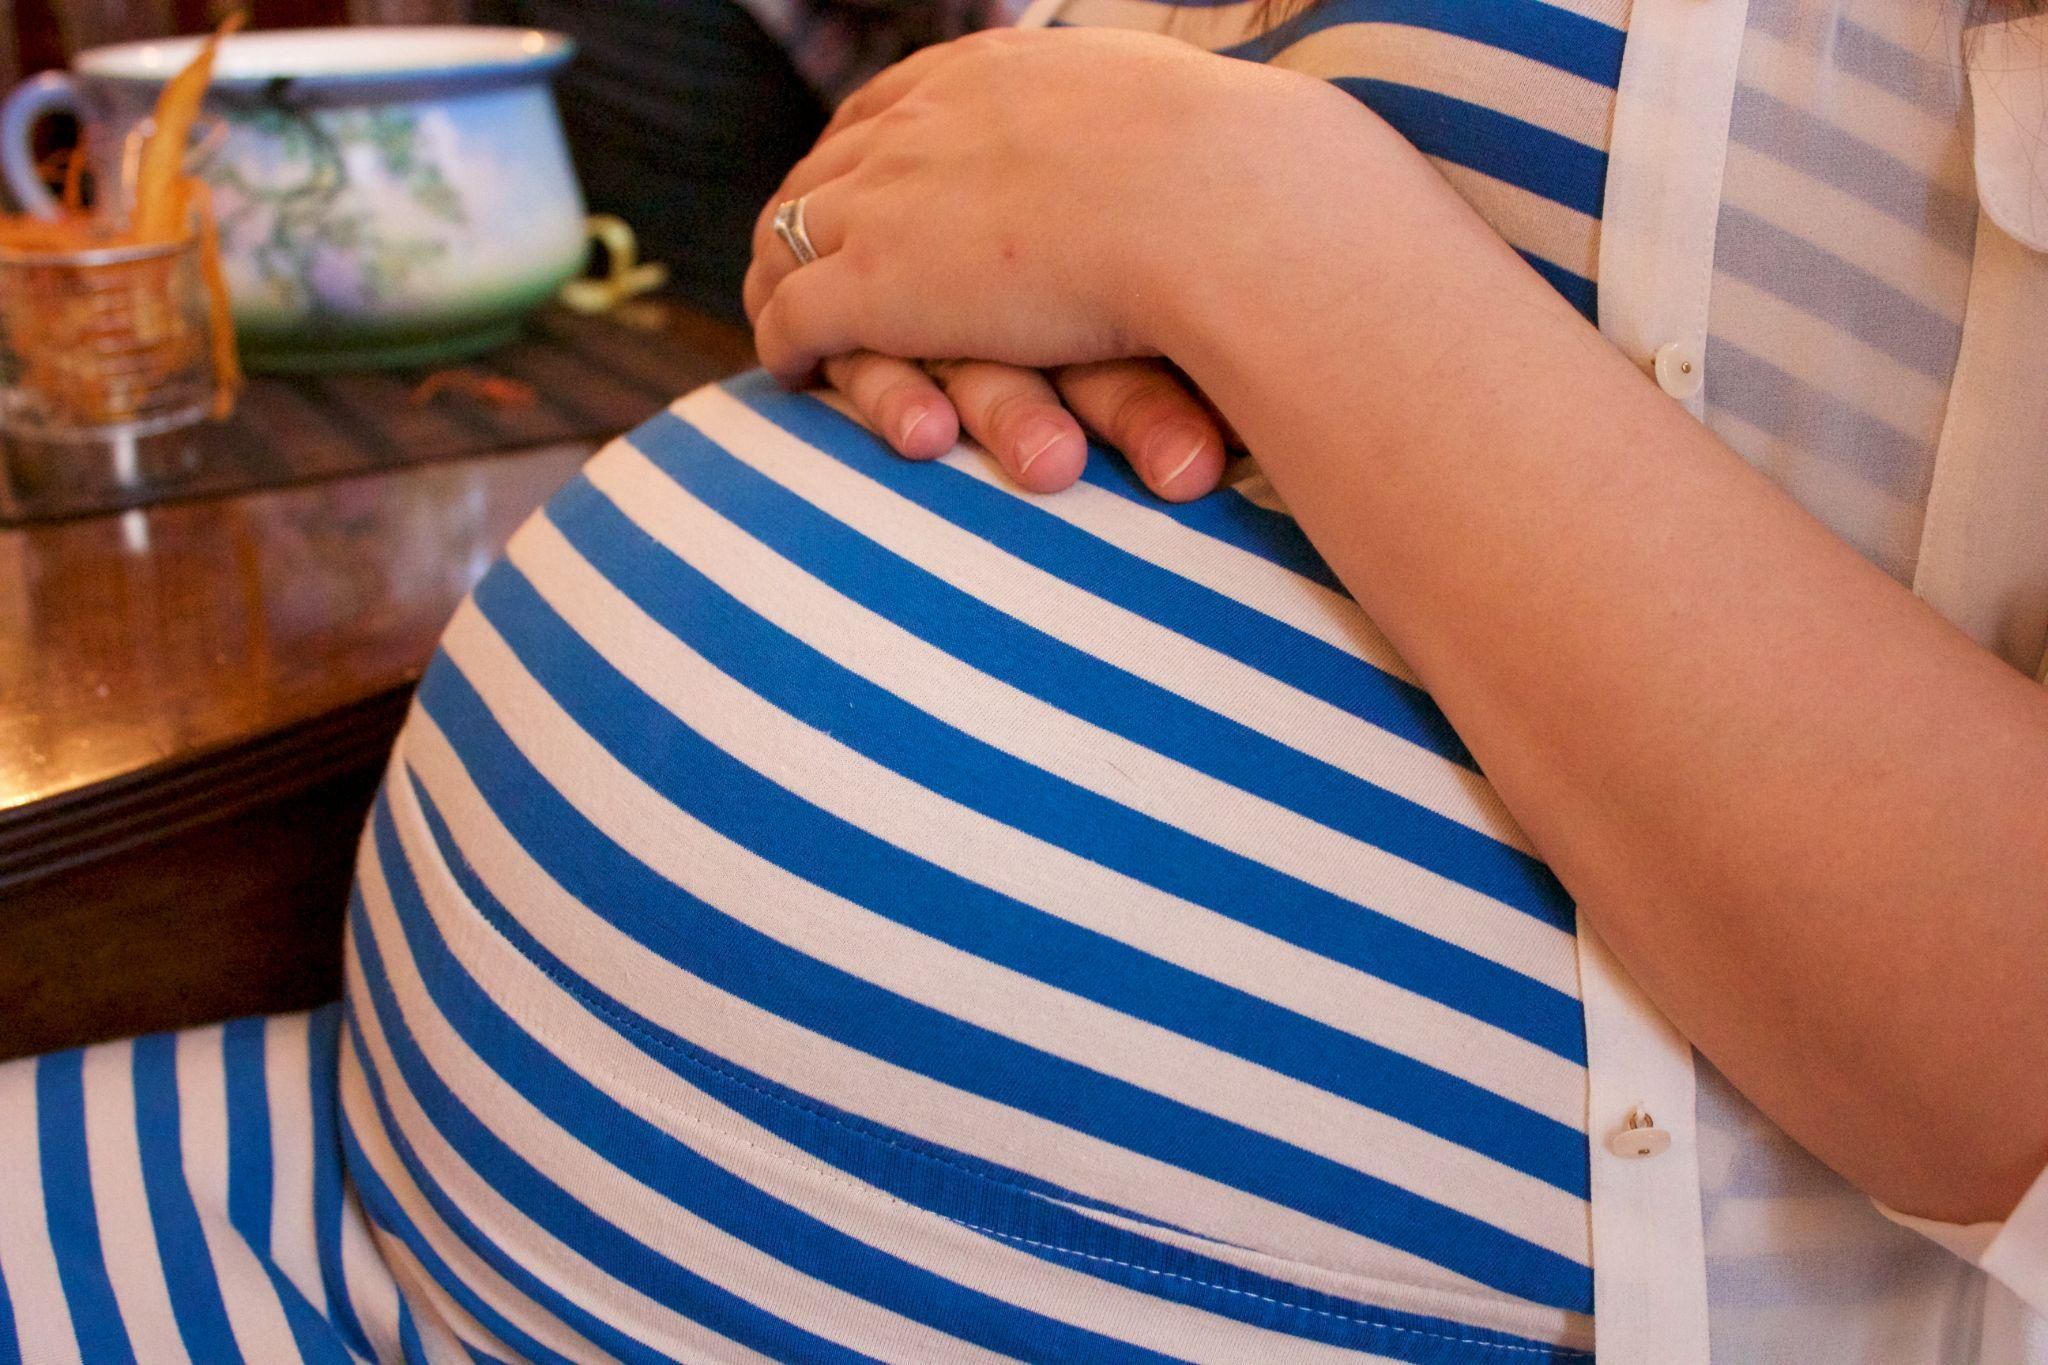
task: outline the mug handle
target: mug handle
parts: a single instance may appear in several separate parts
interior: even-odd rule
[[[37,124],[54,112],[77,112],[76,86],[67,72],[48,71],[16,86],[0,103],[0,175],[15,202],[28,213],[41,218],[57,218],[62,208],[37,173],[33,139]]]

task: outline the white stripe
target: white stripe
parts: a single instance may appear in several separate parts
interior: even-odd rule
[[[749,607],[848,669],[973,737],[1079,786],[1344,899],[1373,909],[1570,994],[1577,988],[1570,934],[1441,876],[1077,718],[1011,685],[970,668],[922,639],[848,599],[716,517],[692,518],[688,497],[632,448],[620,442],[592,461],[585,474],[601,487],[630,477],[635,496],[657,500],[620,506],[642,529]],[[1408,750],[1417,785],[1433,777],[1462,796],[1465,780],[1444,775],[1456,766],[1378,731],[1385,751]],[[692,537],[717,535],[715,556]],[[1346,717],[1347,729],[1373,729]],[[812,452],[810,462],[840,466]]]
[[[1818,317],[1737,278],[1717,271],[1713,281],[1714,334],[1725,337],[1837,403],[1855,409],[1925,445],[1930,466],[1949,385],[1910,368],[1822,316]]]
[[[421,980],[390,900],[384,870],[373,852],[361,871],[361,884],[396,1007],[441,1081],[506,1144],[583,1207],[636,1241],[792,1325],[865,1354],[893,1358],[958,1361],[963,1365],[995,1365],[996,1357],[789,1267],[639,1182],[565,1131],[477,1056],[441,1014]],[[374,1011],[364,1007],[358,1014],[401,1132],[436,1180],[491,1240],[518,1258],[524,1267],[602,1320],[666,1353],[685,1347],[690,1359],[756,1359],[695,1321],[606,1273],[505,1199],[451,1147],[419,1108],[396,1065]],[[586,1051],[570,1050],[565,1058],[608,1094],[619,1094],[618,1078]],[[438,879],[420,877],[424,894]],[[439,922],[447,907],[429,907]],[[525,990],[547,987],[528,978]]]
[[[987,453],[965,441],[942,459],[946,464],[1019,499],[1030,497],[1032,507],[1059,518],[1126,552],[1290,626],[1407,683],[1416,683],[1413,673],[1357,605],[1344,594],[1232,544],[1183,525],[1159,508],[1149,507],[1087,482],[1078,483],[1054,498],[1021,493]],[[1250,476],[1233,485],[1239,495],[1262,505],[1268,485],[1261,476]],[[812,395],[854,417],[836,393]]]
[[[409,1249],[394,1237],[381,1242],[381,1249],[410,1311],[416,1339],[427,1365],[471,1365],[470,1358],[451,1328],[438,1311],[445,1298],[411,1255]]]
[[[521,1023],[626,1108],[777,1199],[822,1219],[856,1239],[1000,1299],[1106,1334],[1171,1351],[1197,1339],[1212,1348],[1234,1343],[1233,1358],[1261,1361],[1277,1358],[1273,1337],[1262,1331],[1228,1325],[1197,1310],[1164,1305],[1018,1255],[1016,1249],[961,1236],[953,1225],[833,1169],[707,1097],[625,1040],[519,954],[495,954],[466,966],[488,970],[495,989],[523,1004]],[[420,987],[409,978],[399,990],[416,1036],[432,1033],[439,1074],[459,1091],[474,1091],[473,1106],[491,1114],[499,1132],[591,1207],[638,1214],[649,1193],[596,1161],[530,1107],[445,1030],[445,1023],[423,1002],[414,1020],[409,996]],[[1179,1244],[1327,1292],[1515,1331],[1558,1329],[1564,1316],[1492,1295],[1481,1298],[1362,1281],[1187,1238]],[[402,818],[394,798],[394,813],[412,870],[437,927],[456,934],[460,957],[478,922],[409,809]],[[724,1234],[694,1235],[684,1249],[685,1263],[718,1264]],[[691,1214],[663,1209],[645,1214],[657,1239]],[[750,1286],[746,1297],[772,1307],[800,1300],[799,1294]],[[912,1353],[911,1359],[966,1359],[964,1347],[939,1355]],[[1298,1344],[1286,1358],[1315,1358]],[[1095,1301],[1107,1299],[1111,1311],[1097,1311]]]
[[[317,1136],[314,1131],[309,1017],[302,1013],[272,1017],[264,1022],[264,1049],[268,1111],[272,1142],[271,1260],[318,1314],[327,1315],[326,1289],[319,1268],[314,1199],[314,1144]]]
[[[1607,143],[1614,96],[1612,87],[1509,50],[1455,34],[1397,23],[1359,22],[1322,28],[1276,53],[1269,64],[1329,80],[1344,78],[1380,80],[1474,104],[1603,152]]]
[[[1549,7],[1585,18],[1622,32],[1626,31],[1630,14],[1631,0],[1543,0]]]
[[[1721,410],[1709,408],[1708,423],[1716,434],[1803,506],[1832,508],[1838,525],[1855,529],[1854,546],[1895,575],[1910,576],[1918,550],[1924,516],[1920,503],[1895,497],[1871,481],[1869,474],[1835,452],[1815,450],[1771,434]]]
[[[1259,0],[1240,0],[1236,3],[1217,5],[1185,5],[1157,0],[1066,0],[1057,13],[1062,24],[1130,29],[1161,33],[1204,47],[1214,48],[1239,44],[1258,32]],[[1555,0],[1550,7],[1619,29],[1626,27],[1629,0]]]
[[[1022,1111],[946,1086],[833,1041],[704,984],[617,930],[558,887],[496,820],[445,738],[424,714],[415,714],[401,748],[454,833],[467,862],[501,903],[515,907],[524,928],[565,964],[628,1008],[660,1024],[685,1026],[692,1041],[725,1059],[835,1107],[1162,1221],[1201,1228],[1218,1239],[1385,1281],[1481,1294],[1492,1292],[1437,1265],[1287,1208]],[[474,978],[490,981],[519,974],[516,951],[468,914],[440,926]],[[547,998],[535,993],[522,1002],[530,1029],[544,1035],[558,1024],[545,1014]]]
[[[216,1281],[237,1343],[245,1358],[253,1360],[290,1360],[298,1351],[273,1283],[241,1234],[229,1223],[227,1211],[229,1130],[222,1028],[215,1026],[177,1034],[175,1060],[179,1102],[181,1163],[191,1190]]]
[[[1069,1205],[1090,1218],[1266,1276],[1358,1302],[1364,1302],[1554,1343],[1563,1349],[1590,1352],[1594,1344],[1593,1320],[1589,1315],[1545,1308],[1500,1294],[1487,1300],[1345,1275],[1249,1249],[1211,1241],[1173,1228],[1150,1224],[1112,1212]]]
[[[721,389],[707,386],[681,401],[673,410],[738,460],[919,568],[1015,620],[1270,738],[1526,852],[1526,842],[1488,783],[1476,773],[1134,612],[1083,591],[904,497],[802,441]],[[663,511],[688,516],[681,489],[628,445],[596,458],[586,472],[594,484],[620,475],[631,480],[631,496],[613,499],[666,544],[708,573],[722,558],[708,549],[687,555]],[[663,495],[660,512],[635,501],[642,494]]]
[[[574,724],[472,606],[459,612],[442,645],[541,776],[623,851],[718,910],[812,958],[952,1016],[1408,1189],[1565,1255],[1583,1254],[1584,1201],[1497,1161],[1374,1110],[958,950],[827,891],[752,853],[673,806]]]
[[[1724,202],[1751,214],[1799,240],[1811,241],[1816,247],[1873,276],[1941,316],[1959,324],[1972,266],[1968,249],[1958,254],[1937,237],[1880,212],[1856,197],[1740,143],[1728,144]],[[1740,328],[1730,329],[1716,297],[1712,331],[1740,339]],[[1815,239],[1815,229],[1824,229],[1824,236]]]
[[[341,1105],[369,1163],[419,1235],[465,1287],[547,1350],[596,1365],[617,1365],[617,1361],[503,1279],[442,1219],[413,1181],[384,1128],[351,1038],[343,1052],[357,1064],[345,1067],[341,1080]],[[572,1301],[588,1308],[584,1285],[562,1282],[545,1264],[527,1264],[521,1263]],[[380,1261],[389,1269],[393,1248],[404,1245],[398,1234],[380,1224],[374,1231]],[[359,977],[352,986],[359,1022],[366,1033],[376,1025]],[[483,1227],[491,1212],[472,1203],[464,1207],[464,1214]],[[408,1294],[406,1301],[417,1318],[421,1309]],[[380,1072],[389,1094],[390,1076]]]
[[[386,1238],[382,1244],[383,1253],[412,1310],[415,1322],[421,1325],[423,1339],[430,1325],[446,1332],[456,1340],[503,1361],[515,1361],[517,1354],[467,1312],[423,1267],[409,1246],[395,1238]],[[467,1365],[468,1358],[465,1354],[457,1357]]]
[[[1966,199],[1973,194],[1968,146],[1956,114],[1944,117],[1840,69],[1810,42],[1787,43],[1753,27],[1744,34],[1738,84],[1758,91],[1898,161],[1941,188]],[[1958,61],[1952,42],[1937,38],[1936,45],[1947,50],[1943,60]],[[1929,8],[1929,19],[1939,19],[1939,9]],[[1815,217],[1807,220],[1818,225],[1828,220]]]
[[[397,1289],[377,1243],[383,1239],[372,1228],[352,1182],[344,1184],[344,1201],[340,1223],[340,1252],[343,1293],[378,1361],[388,1365],[403,1361],[403,1346],[399,1329],[399,1301]],[[343,1072],[352,1065],[353,1049],[344,1042],[341,1048]],[[353,956],[344,966],[353,980]],[[349,1081],[345,1073],[339,1081],[345,1093]]]
[[[1600,220],[1523,188],[1461,165],[1433,157],[1428,159],[1468,204],[1508,243],[1591,281],[1596,275],[1600,233]]]
[[[87,1153],[104,1263],[130,1340],[140,1356],[151,1361],[188,1362],[159,1251],[142,1168],[135,1110],[132,1043],[124,1041],[87,1048],[84,1053],[83,1076]]]
[[[342,1185],[342,1294],[378,1360],[388,1364],[403,1359],[403,1345],[397,1331],[397,1288],[377,1243],[384,1238],[373,1229],[352,1180]],[[348,1068],[354,1067],[354,1048],[348,1047],[348,1029],[343,1028],[340,1062],[340,1090],[348,1094]],[[354,993],[358,971],[353,952],[343,952],[344,993]]]
[[[1503,1030],[1110,870],[937,795],[788,716],[718,671],[661,628],[582,558],[552,524],[536,520],[521,533],[508,555],[570,626],[640,688],[708,739],[746,761],[773,767],[772,779],[789,791],[904,850],[1027,904],[1474,1082],[1572,1127],[1583,1122],[1584,1077],[1578,1065]]]
[[[1235,3],[1201,6],[1183,6],[1151,0],[1067,0],[1058,13],[1059,22],[1066,25],[1134,30],[1165,34],[1197,46],[1212,49],[1234,45],[1257,33],[1258,0],[1239,0]]]
[[[15,1328],[26,1359],[40,1365],[74,1365],[81,1356],[49,1233],[42,1179],[35,1080],[37,1059],[29,1058],[0,1064],[0,1191],[5,1191],[5,1203],[0,1208],[0,1269],[15,1319]]]

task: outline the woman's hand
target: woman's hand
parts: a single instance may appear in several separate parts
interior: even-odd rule
[[[862,420],[907,458],[929,460],[951,449],[963,429],[992,454],[1021,488],[1035,492],[1058,492],[1078,479],[1086,459],[1085,425],[1123,452],[1148,488],[1163,499],[1187,502],[1216,488],[1223,472],[1225,437],[1216,418],[1169,367],[1154,359],[1132,359],[1062,367],[1049,373],[986,361],[950,361],[927,366],[864,350],[824,361],[822,374],[853,406]]]
[[[1222,473],[1224,436],[1218,422],[1168,366],[1130,358],[1160,351],[1154,297],[1206,266],[1195,223],[1249,224],[1232,206],[1258,203],[1278,120],[1292,119],[1299,134],[1371,121],[1357,105],[1318,81],[1216,57],[1171,40],[1126,32],[992,33],[929,50],[886,72],[847,102],[813,153],[794,169],[757,224],[756,255],[745,293],[763,362],[788,383],[805,380],[822,360],[825,375],[902,454],[926,458],[950,447],[962,426],[995,453],[1024,487],[1049,492],[1077,477],[1086,451],[1078,418],[1124,449],[1145,481],[1163,496],[1182,500],[1209,491]],[[771,227],[775,203],[807,194],[806,225],[823,259],[801,270]],[[978,356],[927,372],[895,356]]]

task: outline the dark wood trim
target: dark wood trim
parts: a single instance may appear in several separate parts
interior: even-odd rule
[[[0,815],[0,920],[6,917],[7,896],[33,883],[131,852],[151,842],[171,839],[199,825],[227,819],[295,794],[336,775],[381,766],[408,708],[412,689],[406,685],[247,743],[135,772],[122,779]]]

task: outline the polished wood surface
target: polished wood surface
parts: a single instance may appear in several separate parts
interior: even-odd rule
[[[574,473],[592,447],[579,443],[0,533],[0,1058],[255,1012],[306,1007],[334,997],[339,987],[341,928],[357,835],[416,678],[454,607],[523,519]]]
[[[448,617],[521,521],[574,473],[598,439],[550,440],[562,422],[587,419],[603,395],[562,369],[528,375],[552,411],[505,418],[505,435],[535,437],[508,451],[332,478],[342,463],[306,422],[275,429],[278,459],[301,461],[320,481],[156,505],[107,515],[0,528],[0,1058],[248,1013],[305,1007],[334,997],[339,983],[341,932],[357,835],[414,685]],[[752,354],[742,330],[669,306],[654,331],[591,341],[610,356],[616,398],[639,395],[617,426],[633,425],[675,393],[748,364]],[[388,376],[307,381],[389,395]],[[433,415],[405,414],[397,441],[427,440]]]
[[[590,318],[555,306],[537,312],[519,339],[450,370],[423,368],[250,378],[231,418],[125,442],[37,442],[8,433],[0,450],[0,528],[365,473],[563,442],[602,440],[638,424],[675,396],[751,364],[751,348],[745,332],[667,301],[637,300],[630,307],[638,327],[610,315]],[[491,399],[492,388],[512,396]]]
[[[410,683],[427,657],[448,615],[518,522],[573,473],[592,446],[581,442],[510,455],[0,532],[0,818],[256,738]]]

